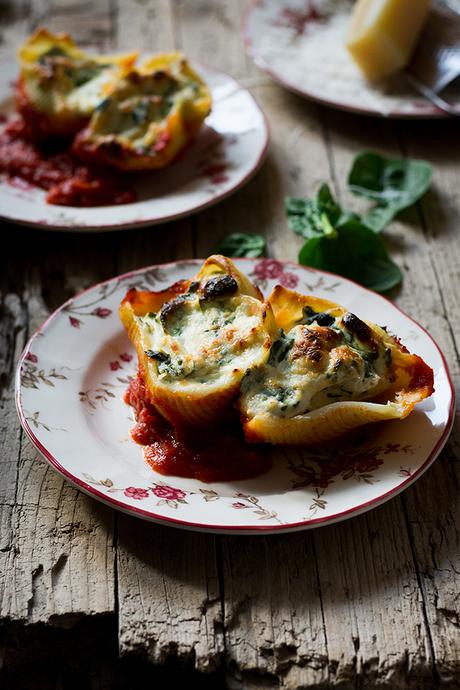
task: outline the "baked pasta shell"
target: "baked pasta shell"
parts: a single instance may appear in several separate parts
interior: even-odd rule
[[[160,169],[170,164],[195,137],[211,109],[212,101],[210,91],[202,79],[190,66],[182,54],[176,52],[153,56],[142,63],[139,69],[126,71],[108,95],[106,107],[95,112],[88,125],[77,137],[74,143],[74,151],[84,160],[108,164],[124,171],[140,171]],[[185,85],[183,92],[179,91],[170,110],[162,119],[151,121],[147,119],[140,125],[135,137],[117,132],[112,123],[119,121],[121,112],[130,107],[129,102],[133,97],[132,91],[138,83],[139,91],[138,96],[143,98],[145,105],[154,94],[144,93],[141,86],[156,75],[187,80],[194,84],[194,96],[186,95]],[[130,99],[125,97],[128,90],[131,94]]]
[[[140,372],[143,377],[150,400],[165,418],[175,426],[186,425],[205,425],[223,417],[231,411],[240,389],[240,384],[246,370],[236,368],[224,383],[218,380],[203,384],[165,385],[158,376],[157,364],[147,355],[148,347],[137,317],[146,315],[150,312],[158,312],[164,304],[187,292],[192,283],[206,284],[208,280],[220,274],[229,275],[238,283],[240,296],[245,300],[250,299],[253,308],[260,317],[260,327],[257,333],[256,350],[257,354],[254,358],[254,366],[261,364],[268,358],[272,342],[277,331],[271,308],[259,298],[259,294],[244,275],[238,271],[232,262],[224,257],[216,255],[205,262],[195,278],[178,282],[166,290],[159,292],[139,291],[133,288],[129,290],[119,309],[120,317],[137,352]],[[257,294],[255,298],[246,292]]]
[[[326,312],[335,317],[343,316],[347,311],[345,308],[331,301],[316,297],[303,295],[280,285],[276,285],[269,297],[267,301],[271,304],[277,326],[283,329],[286,333],[302,319],[304,313],[304,309],[309,306],[316,312]]]
[[[433,370],[418,356],[410,353],[406,347],[400,343],[398,339],[376,324],[369,321],[362,322],[370,329],[371,336],[391,351],[392,367],[394,382],[386,387],[384,394],[394,396],[403,391],[424,391],[422,400],[433,393]],[[331,301],[311,296],[302,295],[281,286],[276,286],[267,300],[272,308],[276,325],[287,333],[301,320],[305,310],[308,306],[316,313],[327,313],[335,317],[342,317],[349,313],[347,309]]]
[[[416,405],[429,395],[424,389],[412,392],[401,393],[394,402],[383,404],[364,401],[349,401],[339,402],[314,410],[309,413],[286,419],[279,418],[269,414],[259,415],[243,423],[243,427],[246,439],[250,442],[264,442],[276,445],[305,446],[314,446],[324,442],[332,440],[351,432],[357,428],[372,423],[406,418]]]
[[[249,442],[267,442],[273,444],[301,446],[314,445],[337,438],[361,426],[372,423],[405,418],[411,413],[415,406],[433,393],[433,371],[419,356],[412,354],[392,336],[376,324],[366,321],[372,337],[391,352],[391,369],[387,384],[373,399],[334,402],[300,415],[285,417],[267,413],[259,413],[248,419],[240,405],[245,436]],[[311,296],[304,296],[277,285],[268,300],[272,307],[277,326],[287,333],[301,320],[308,306],[316,313],[330,314],[335,317],[343,317],[348,311],[335,303]]]
[[[207,258],[196,276],[196,280],[201,281],[220,273],[232,276],[237,282],[240,293],[250,296],[262,301],[263,297],[261,292],[251,281],[248,277],[237,268],[232,260],[220,254],[215,254]]]
[[[17,109],[28,123],[33,134],[38,139],[53,136],[70,136],[83,128],[89,120],[94,107],[89,103],[86,108],[72,106],[68,101],[66,92],[58,82],[53,85],[52,74],[44,59],[47,55],[60,52],[71,60],[86,60],[96,65],[113,67],[123,72],[132,67],[138,56],[138,52],[121,53],[116,55],[92,55],[78,48],[72,38],[66,33],[53,34],[46,29],[40,27],[19,49],[20,76],[16,89],[16,103]]]

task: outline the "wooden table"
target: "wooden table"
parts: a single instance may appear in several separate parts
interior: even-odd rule
[[[163,227],[88,236],[45,232],[2,224],[1,318],[0,590],[0,680],[5,688],[77,688],[146,687],[147,679],[188,684],[197,675],[203,688],[351,688],[460,688],[460,426],[458,422],[440,459],[413,487],[380,508],[341,524],[291,535],[226,537],[199,534],[157,526],[119,514],[73,489],[43,461],[21,431],[15,412],[13,386],[15,363],[30,333],[65,299],[96,282],[144,265],[209,254],[222,236],[234,230],[264,232],[272,257],[295,260],[300,241],[287,227],[282,203],[285,194],[312,195],[322,181],[329,180],[343,203],[351,202],[344,182],[353,156],[359,149],[372,148],[388,154],[422,157],[434,164],[435,178],[431,193],[401,222],[394,222],[389,233],[392,254],[404,270],[404,284],[394,299],[433,334],[443,349],[458,385],[460,332],[460,190],[458,122],[397,122],[363,118],[328,110],[293,96],[259,73],[244,52],[239,28],[245,0],[99,0],[89,3],[69,0],[20,0],[1,3],[1,47],[10,53],[37,24],[70,31],[78,41],[106,48],[160,50],[181,47],[190,57],[210,62],[247,83],[267,115],[273,132],[269,157],[256,178],[230,199],[206,211]]]

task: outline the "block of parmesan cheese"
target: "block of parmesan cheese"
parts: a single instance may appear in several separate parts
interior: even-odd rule
[[[424,23],[428,15],[432,0],[357,0],[353,11],[346,45],[352,57],[367,78],[371,80],[378,80],[404,68],[409,61]]]

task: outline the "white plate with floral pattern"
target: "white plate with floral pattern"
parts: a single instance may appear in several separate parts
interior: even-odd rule
[[[253,0],[246,15],[243,28],[247,50],[259,67],[288,89],[308,98],[330,106],[358,113],[390,117],[427,118],[450,117],[414,91],[401,75],[397,75],[379,85],[373,85],[366,81],[345,48],[345,39],[354,0]],[[460,112],[460,90],[453,86],[447,98]]]
[[[180,279],[192,276],[202,262],[193,260],[140,269],[95,286],[62,305],[31,338],[17,367],[17,406],[22,425],[35,446],[55,469],[80,489],[117,509],[159,523],[197,530],[220,532],[264,533],[299,530],[341,520],[381,504],[414,482],[432,463],[446,442],[453,420],[454,392],[444,357],[429,334],[388,300],[342,277],[271,259],[242,259],[235,262],[267,294],[277,283],[341,303],[363,318],[376,321],[398,335],[404,345],[421,356],[435,372],[435,394],[420,404],[408,419],[377,426],[360,441],[339,444],[324,451],[273,449],[273,467],[265,474],[249,480],[207,484],[198,480],[158,474],[143,460],[142,448],[131,440],[132,413],[121,398],[136,367],[135,352],[118,318],[117,307],[129,287],[160,290]]]
[[[213,108],[194,142],[175,163],[163,170],[133,177],[133,188],[137,191],[138,201],[128,204],[83,208],[46,204],[46,192],[17,178],[9,179],[0,173],[0,216],[10,221],[51,230],[65,230],[83,232],[106,231],[151,225],[165,222],[194,213],[218,202],[241,188],[259,169],[268,150],[269,136],[268,124],[263,113],[250,93],[229,75],[198,63],[195,67],[211,88],[213,100]],[[0,115],[8,115],[13,112],[13,97],[12,84],[17,77],[17,64],[13,62],[2,62],[0,72]]]

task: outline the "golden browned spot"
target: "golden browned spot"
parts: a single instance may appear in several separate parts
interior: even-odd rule
[[[358,371],[360,367],[363,368],[363,361],[360,355],[354,350],[345,345],[343,345],[333,349],[330,358],[330,364],[332,368],[337,369],[343,365],[351,365],[354,363]]]
[[[313,326],[305,326],[300,331],[300,336],[296,340],[292,350],[292,358],[304,356],[308,350],[317,350],[327,352],[331,350],[339,344],[341,340],[341,335],[329,327]]]
[[[292,359],[303,358],[315,364],[319,364],[322,360],[323,356],[337,346],[341,339],[341,335],[329,327],[313,326],[305,326],[300,331],[300,337],[297,338],[291,352]]]
[[[236,340],[234,344],[234,349],[235,351],[242,350],[245,348],[246,344],[246,342],[244,338],[239,338],[241,339]]]

